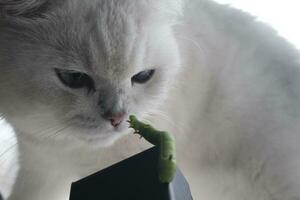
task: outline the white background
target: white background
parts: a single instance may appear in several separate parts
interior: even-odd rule
[[[260,20],[268,23],[272,26],[278,31],[280,35],[286,38],[300,49],[300,22],[299,24],[300,16],[300,0],[214,0],[223,4],[230,4],[231,6],[239,8],[251,13],[253,15],[258,16],[258,20]]]

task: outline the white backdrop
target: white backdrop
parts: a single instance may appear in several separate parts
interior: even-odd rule
[[[214,0],[223,4],[230,4],[231,6],[239,8],[251,13],[253,15],[258,16],[258,20],[266,22],[278,30],[279,34],[284,37],[297,46],[298,49],[300,49],[300,26],[299,24],[300,14],[299,10],[300,6],[300,0]]]

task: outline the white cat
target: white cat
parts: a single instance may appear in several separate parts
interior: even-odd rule
[[[300,199],[300,88],[299,55],[295,48],[281,38],[270,28],[242,12],[207,0],[193,0],[182,2],[178,0],[65,0],[61,1],[33,0],[5,0],[0,3],[1,8],[0,33],[0,96],[0,111],[5,119],[13,126],[17,136],[19,152],[19,171],[9,200],[68,200],[70,183],[146,147],[135,137],[126,134],[127,128],[126,119],[130,113],[150,119],[156,126],[174,133],[178,142],[179,165],[188,179],[195,199],[214,200],[293,200]]]

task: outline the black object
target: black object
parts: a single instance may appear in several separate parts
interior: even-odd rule
[[[0,192],[0,200],[3,200],[3,198]]]
[[[192,200],[192,198],[188,183],[182,174],[179,169],[177,169],[176,176],[170,184],[161,184],[158,178],[157,167],[159,153],[157,148],[154,147],[127,159],[109,167],[101,171],[72,184],[71,191],[70,200],[138,200]]]

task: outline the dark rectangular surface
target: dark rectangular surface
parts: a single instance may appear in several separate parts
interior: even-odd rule
[[[188,184],[179,169],[177,169],[176,175],[173,181],[169,184],[160,183],[157,172],[158,152],[158,148],[154,147],[127,159],[79,181],[72,184],[70,200],[192,200],[190,190]]]

